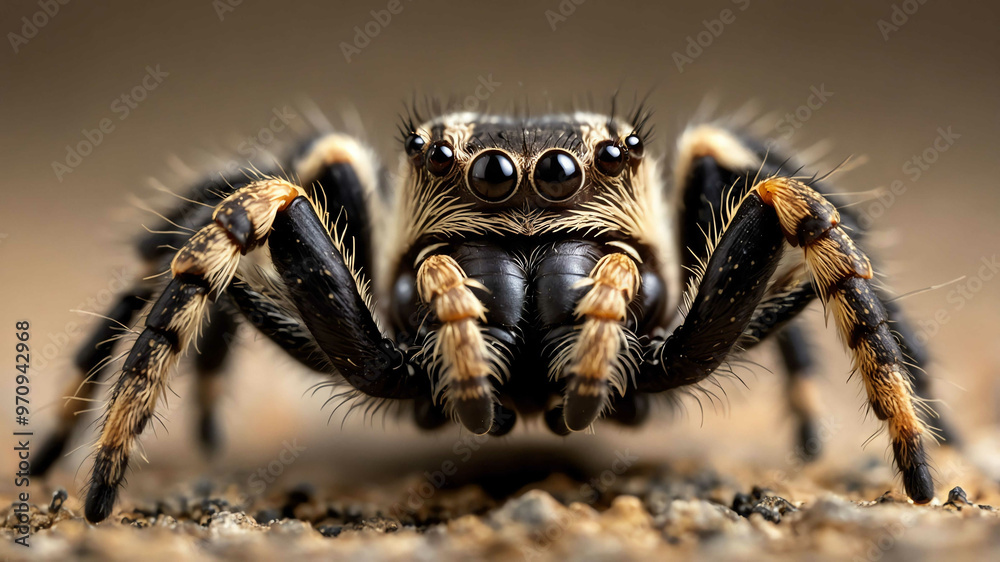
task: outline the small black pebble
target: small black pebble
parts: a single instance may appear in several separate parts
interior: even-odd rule
[[[305,503],[311,501],[315,494],[315,488],[312,484],[306,483],[301,483],[292,488],[288,493],[288,502],[298,504]]]
[[[295,518],[295,510],[298,506],[309,502],[315,494],[315,489],[311,484],[303,483],[294,487],[288,492],[286,502],[282,509],[282,515],[287,518]]]
[[[743,493],[737,493],[734,498],[732,506],[732,510],[742,517],[748,517],[752,510],[755,503],[754,498],[747,494]]]
[[[336,537],[340,535],[343,529],[343,526],[337,525],[324,525],[317,528],[318,531],[325,537]]]
[[[891,490],[885,492],[875,500],[878,504],[887,503],[893,503],[897,502],[897,498],[894,495]]]
[[[280,520],[281,514],[275,509],[265,509],[257,512],[255,518],[258,523],[262,525],[267,525],[274,521]]]
[[[751,513],[758,513],[762,515],[764,519],[773,523],[778,523],[782,520],[780,514],[777,510],[759,503],[752,508]]]
[[[55,514],[59,512],[63,506],[64,502],[68,497],[67,491],[65,489],[59,488],[53,495],[49,508],[49,514]]]
[[[949,492],[947,503],[958,504],[970,504],[965,491],[960,487],[957,486]]]

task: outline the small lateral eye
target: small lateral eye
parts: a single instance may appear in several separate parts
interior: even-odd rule
[[[439,140],[432,143],[426,152],[425,165],[428,171],[432,174],[439,177],[446,175],[454,165],[455,157],[453,147],[448,141],[443,140]]]
[[[582,186],[584,182],[583,172],[575,157],[567,151],[560,149],[551,149],[542,154],[534,166],[533,177],[534,186],[539,194],[545,199],[556,202],[563,201],[575,194]]]
[[[611,140],[605,140],[597,144],[595,151],[595,163],[598,170],[603,174],[607,176],[617,176],[624,170],[626,159],[626,153],[623,147]]]
[[[633,160],[639,160],[643,157],[644,151],[643,143],[640,137],[633,132],[624,139],[624,144],[627,149],[629,158]]]
[[[404,142],[404,149],[407,155],[411,157],[415,157],[422,152],[426,144],[426,140],[421,136],[415,133],[411,133],[406,138]]]
[[[467,176],[468,187],[479,198],[489,202],[499,202],[508,198],[514,191],[518,182],[516,166],[504,152],[497,150],[487,150],[476,156],[469,168]]]

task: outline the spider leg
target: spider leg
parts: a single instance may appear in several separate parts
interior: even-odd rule
[[[709,258],[689,311],[681,325],[665,340],[655,338],[649,346],[637,383],[639,392],[660,392],[700,382],[713,373],[729,355],[751,319],[754,311],[766,292],[768,279],[774,274],[783,253],[784,238],[774,210],[754,194],[745,198],[724,230]]]
[[[768,156],[762,148],[752,146],[729,131],[711,126],[701,126],[686,130],[680,141],[681,162],[676,166],[681,171],[679,201],[683,209],[680,232],[682,247],[688,249],[682,253],[682,264],[689,279],[693,276],[706,243],[725,223],[728,200],[738,200],[748,189],[747,183],[753,179],[760,168],[762,174],[770,175],[777,172],[781,158]],[[798,425],[797,436],[798,444],[805,457],[812,458],[819,454],[819,441],[816,437],[818,407],[812,374],[814,362],[811,351],[802,346],[809,344],[800,328],[791,326],[781,331],[775,329],[783,326],[816,298],[811,283],[804,283],[801,290],[766,296],[737,345],[743,348],[753,347],[773,332],[783,335],[776,340],[787,379],[785,396]],[[766,331],[760,329],[763,322],[771,322]],[[774,311],[780,306],[780,314]]]
[[[799,450],[802,459],[806,461],[814,460],[822,453],[822,441],[819,434],[818,421],[820,410],[820,397],[814,381],[816,362],[813,347],[800,323],[790,324],[777,334],[776,339],[787,377],[786,383],[789,405],[798,425],[797,433]]]
[[[843,340],[852,353],[856,371],[861,374],[873,413],[887,424],[897,467],[901,471],[905,489],[915,503],[926,503],[933,498],[933,484],[923,443],[926,427],[916,413],[920,405],[906,371],[900,347],[888,329],[888,316],[870,281],[873,274],[869,260],[839,226],[839,213],[822,195],[797,180],[774,177],[758,183],[744,199],[712,255],[689,314],[682,325],[660,346],[650,349],[640,390],[657,391],[704,380],[725,357],[714,349],[724,348],[728,352],[746,327],[764,292],[758,287],[770,277],[780,255],[781,238],[802,249],[820,295],[836,319]],[[734,270],[746,265],[749,256],[750,269],[732,282]],[[737,301],[741,294],[730,287],[735,284],[746,290],[746,297]],[[771,271],[759,270],[762,257],[770,263]],[[738,279],[754,280],[749,290]],[[725,320],[740,327],[725,329]],[[739,236],[737,245],[732,242],[733,235]]]
[[[773,333],[779,333],[782,328],[817,298],[816,288],[810,279],[799,285],[766,297],[738,344],[745,349],[750,349],[766,339]],[[931,378],[927,371],[930,360],[925,346],[920,342],[897,302],[893,301],[883,290],[876,288],[875,292],[887,312],[891,329],[904,356],[914,366],[909,372],[915,394],[926,401],[932,399]],[[941,441],[953,445],[960,445],[961,441],[958,433],[943,414],[922,409],[919,413],[924,422],[934,426]],[[841,216],[848,216],[846,209]]]
[[[787,174],[796,170],[798,165],[749,136],[710,125],[689,128],[680,139],[676,181],[682,188],[678,194],[684,210],[681,223],[681,240],[683,247],[697,251],[704,246],[706,233],[722,224],[727,192],[739,197],[749,189],[748,182],[757,177]],[[812,279],[804,279],[798,285],[781,287],[765,297],[738,344],[740,348],[750,349],[776,333],[814,301],[817,295]],[[881,288],[876,288],[876,295],[883,303],[888,314],[890,326],[904,355],[914,366],[909,372],[915,394],[923,399],[931,399],[933,395],[928,368],[930,357],[903,314],[898,302],[893,301]],[[918,413],[925,422],[935,426],[942,441],[951,444],[960,444],[959,435],[945,416],[922,409]],[[860,226],[854,207],[846,207],[841,210],[841,227],[858,241],[863,240],[865,232]],[[801,414],[801,397],[790,391],[787,398],[800,423],[800,444],[806,449],[807,424]],[[800,387],[795,374],[797,368],[789,352],[782,350],[782,360],[787,374],[792,377],[787,388],[791,391]],[[811,181],[809,185],[825,197],[834,198],[839,193],[825,181]],[[688,270],[697,265],[698,254],[688,251],[683,253],[683,264]]]
[[[167,385],[169,372],[197,334],[209,302],[215,300],[230,284],[242,254],[265,242],[276,215],[304,191],[300,188],[279,179],[254,183],[238,190],[216,206],[212,222],[193,235],[177,253],[171,263],[172,277],[145,319],[145,327],[131,348],[105,409],[85,506],[85,516],[92,522],[102,521],[111,513],[136,437],[142,433]]]
[[[74,429],[87,417],[82,415],[94,393],[97,383],[106,371],[115,345],[115,338],[130,327],[153,293],[155,284],[152,280],[140,280],[122,294],[80,346],[74,361],[78,373],[66,385],[63,395],[74,397],[61,409],[57,429],[43,443],[31,467],[32,474],[43,475],[61,458]],[[184,202],[176,206],[151,228],[137,243],[137,249],[148,270],[157,273],[166,267],[175,249],[181,247],[195,230],[211,222],[213,207],[227,195],[251,181],[243,174],[233,174],[228,176],[210,178],[198,183],[185,194]]]
[[[276,216],[273,229],[268,240],[272,260],[285,285],[287,296],[297,307],[303,322],[333,369],[361,394],[377,398],[410,399],[428,391],[427,380],[397,346],[381,330],[364,296],[365,283],[349,267],[338,247],[307,197],[300,197],[293,201]]]
[[[221,445],[222,437],[217,417],[217,404],[223,390],[222,386],[223,382],[222,370],[229,355],[238,324],[236,318],[220,301],[211,305],[207,314],[208,322],[197,343],[198,353],[194,359],[196,378],[197,408],[197,437],[204,453],[210,456],[216,453]]]
[[[93,396],[98,381],[106,370],[106,364],[110,361],[115,337],[123,332],[122,326],[130,326],[153,292],[147,283],[140,283],[120,295],[117,302],[107,312],[79,350],[74,361],[78,374],[68,382],[62,396],[73,397],[61,410],[55,431],[44,442],[31,464],[31,475],[43,475],[61,458],[74,429],[84,417],[80,414],[89,407],[88,402]]]
[[[787,323],[794,318],[816,299],[817,295],[811,280],[785,291],[765,298],[741,339],[739,345],[745,349],[751,349],[774,333],[781,333]],[[917,337],[911,325],[904,316],[898,303],[891,300],[883,291],[876,289],[876,295],[882,302],[889,318],[889,323],[904,356],[914,366],[909,372],[915,394],[922,399],[929,400],[933,398],[930,376],[927,371],[930,360],[926,348]],[[951,424],[948,417],[939,412],[933,413],[922,409],[919,414],[925,423],[933,425],[942,442],[951,445],[962,445],[959,433]]]
[[[933,485],[923,444],[923,435],[928,429],[916,412],[921,405],[928,409],[913,392],[913,386],[904,363],[903,354],[889,327],[889,316],[870,281],[873,275],[870,262],[839,225],[840,217],[835,207],[813,189],[795,180],[773,178],[760,183],[754,188],[758,196],[776,209],[785,236],[791,244],[802,247],[820,296],[836,319],[843,340],[853,352],[855,368],[862,375],[872,410],[878,418],[887,422],[895,458],[907,492],[916,503],[926,503],[933,498]]]
[[[291,357],[307,368],[318,372],[327,373],[331,371],[330,363],[319,349],[311,335],[299,319],[267,297],[241,281],[232,283],[227,290],[227,294],[232,300],[248,322],[257,330],[269,339]]]
[[[373,252],[371,247],[373,214],[379,212],[380,199],[377,192],[379,165],[373,153],[353,137],[340,133],[328,133],[304,143],[293,160],[293,165],[301,185],[307,189],[312,199],[327,204],[334,220],[343,214],[348,219],[344,225],[345,239],[353,241],[354,266],[357,271],[372,272]]]
[[[383,335],[364,297],[364,283],[346,264],[340,249],[305,198],[295,201],[276,218],[269,244],[273,261],[317,346],[332,366],[325,370],[339,373],[360,393],[377,398],[416,399],[423,412],[419,419],[429,428],[439,425],[442,419],[435,405],[426,402],[431,390],[421,346],[414,346],[404,355],[392,341]],[[472,431],[501,435],[513,428],[515,413],[495,402],[491,381],[502,351],[489,349],[479,323],[485,308],[469,288],[481,284],[468,278],[454,258],[433,254],[425,259],[416,274],[418,292],[445,325],[438,333],[433,358],[452,363],[455,372],[450,374],[455,410],[463,424]],[[516,325],[517,320],[497,318],[501,325],[485,327],[485,332],[504,344],[513,344],[513,337],[503,329],[503,325]],[[507,300],[502,293],[517,292],[516,282],[508,278],[513,285],[501,288],[490,302]],[[464,260],[483,276],[499,273],[486,271],[472,256]],[[521,306],[515,306],[509,311],[516,316],[520,314]],[[498,255],[493,264],[507,263]]]

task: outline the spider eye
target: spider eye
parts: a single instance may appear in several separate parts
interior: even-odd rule
[[[625,165],[626,157],[625,150],[613,141],[607,140],[601,142],[596,146],[595,155],[595,163],[598,170],[603,174],[607,176],[618,176],[623,170]]]
[[[454,163],[455,159],[454,151],[452,145],[447,141],[443,140],[439,140],[432,143],[426,154],[425,165],[428,171],[432,174],[440,177],[446,175],[451,169]]]
[[[518,178],[516,169],[514,164],[506,154],[498,150],[487,150],[478,155],[473,161],[469,169],[467,180],[469,188],[477,197],[490,202],[498,202],[507,199],[515,190]]]
[[[639,160],[643,157],[644,151],[643,143],[640,137],[634,133],[629,135],[624,139],[624,143],[627,149],[629,157],[635,160]]]
[[[576,159],[567,151],[560,149],[553,149],[544,153],[538,160],[534,167],[533,177],[535,188],[542,197],[548,200],[556,202],[565,200],[577,192],[582,186],[584,181],[583,172]]]
[[[413,157],[421,153],[426,145],[426,140],[421,136],[415,133],[412,133],[407,136],[404,142],[404,150],[408,156]]]

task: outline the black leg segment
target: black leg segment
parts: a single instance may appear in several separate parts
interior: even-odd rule
[[[641,392],[659,392],[700,382],[713,373],[728,356],[750,321],[767,288],[767,283],[773,274],[783,253],[784,238],[774,209],[764,203],[758,195],[751,193],[743,201],[718,243],[710,258],[689,312],[680,326],[660,345],[656,342],[649,348],[637,382]]]
[[[268,242],[273,260],[304,322],[329,361],[351,386],[368,396],[398,399],[413,398],[429,391],[427,376],[415,372],[415,368],[396,345],[382,334],[359,292],[351,272],[307,199],[299,196],[277,215]]]

